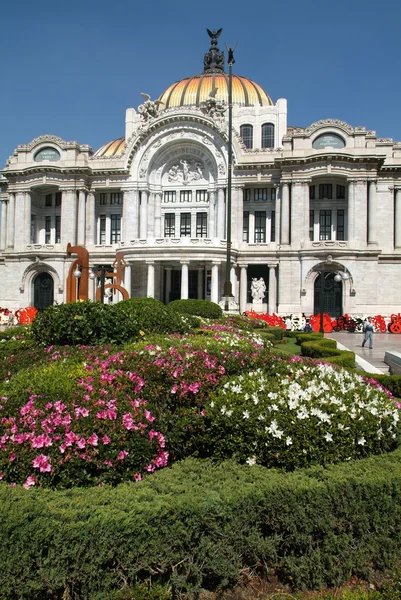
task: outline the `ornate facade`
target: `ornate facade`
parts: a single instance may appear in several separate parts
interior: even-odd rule
[[[177,298],[204,298],[221,303],[225,277],[228,186],[228,76],[224,69],[224,56],[217,46],[218,32],[210,32],[211,47],[204,60],[204,73],[172,84],[154,103],[146,94],[139,108],[126,110],[125,135],[93,152],[90,146],[45,135],[17,148],[2,171],[1,188],[2,215],[0,237],[1,305],[13,309],[34,305],[39,308],[66,299],[65,283],[72,259],[66,255],[67,244],[86,246],[92,265],[111,265],[117,251],[123,251],[127,265],[124,284],[132,296],[152,296],[166,303]],[[324,281],[325,310],[334,316],[347,313],[353,315],[398,313],[401,266],[401,144],[389,139],[377,139],[375,132],[327,118],[304,129],[287,127],[287,102],[280,98],[275,104],[258,84],[235,74],[232,81],[233,160],[231,206],[231,282],[235,301],[229,307],[242,312],[252,307],[251,284],[253,278],[263,278],[267,287],[262,309],[283,314],[320,312],[320,280]],[[338,271],[349,274],[348,280],[337,282],[333,278]]]

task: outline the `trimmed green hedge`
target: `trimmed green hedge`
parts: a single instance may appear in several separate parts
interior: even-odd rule
[[[335,341],[326,339],[325,340],[305,342],[305,341],[301,343],[301,355],[313,358],[321,358],[331,356],[341,356],[341,350],[337,350]]]
[[[319,332],[314,332],[310,333],[304,332],[290,332],[296,334],[292,336],[289,337],[296,337],[297,341],[297,344],[300,345],[304,342],[307,341],[318,341],[323,340],[328,338],[324,338],[323,334]]]
[[[334,365],[339,366],[350,369],[355,369],[356,364],[355,361],[355,353],[351,351],[338,351],[341,355],[334,356],[330,356],[324,359],[324,361]]]
[[[217,304],[208,300],[194,299],[181,299],[172,301],[168,304],[168,308],[176,312],[207,318],[218,319],[222,317],[223,312],[221,307]]]
[[[116,488],[75,489],[57,492],[48,490],[12,488],[0,483],[0,598],[10,600],[32,600],[76,598],[83,600],[104,600],[120,597],[127,598],[136,585],[147,581],[153,585],[171,586],[173,597],[194,597],[201,589],[216,590],[234,586],[244,568],[266,577],[266,569],[294,589],[337,586],[354,575],[368,581],[374,569],[385,570],[401,557],[401,449],[393,453],[324,469],[319,467],[287,474],[257,466],[241,466],[229,461],[217,466],[205,461],[189,459],[157,473],[138,484],[124,484]]]
[[[363,375],[370,378],[371,378],[377,381],[392,393],[396,398],[401,398],[401,375],[397,375],[375,374],[367,373]]]

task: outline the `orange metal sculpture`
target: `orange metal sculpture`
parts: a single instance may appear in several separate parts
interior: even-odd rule
[[[127,290],[122,286],[122,280],[123,272],[127,264],[124,259],[124,252],[117,252],[116,257],[112,265],[114,270],[111,272],[104,273],[106,278],[112,278],[116,283],[108,284],[104,285],[104,289],[114,290],[114,295],[118,290],[122,294],[123,300],[129,299],[129,294]],[[99,301],[101,292],[99,287],[96,292],[96,301]]]

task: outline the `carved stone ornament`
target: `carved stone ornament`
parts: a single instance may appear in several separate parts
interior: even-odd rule
[[[203,113],[212,118],[219,118],[224,117],[224,114],[227,110],[227,106],[224,100],[220,100],[213,97],[208,97],[201,105],[200,107]]]
[[[179,182],[185,185],[193,181],[196,181],[204,178],[203,170],[204,166],[202,162],[198,160],[191,160],[181,159],[179,162],[172,165],[168,172],[168,182]]]
[[[354,128],[345,122],[337,119],[323,119],[325,120],[320,120],[312,124],[306,128],[299,128],[295,127],[291,130],[293,134],[309,134],[321,128],[330,126],[331,127],[338,127],[350,134],[354,133]],[[362,127],[358,127],[358,132],[366,129]]]
[[[144,103],[138,106],[138,111],[140,115],[140,119],[142,124],[146,123],[150,120],[158,116],[158,110],[160,105],[164,103],[159,100],[155,101],[151,101],[150,96],[147,94],[141,93],[141,94],[145,101]]]

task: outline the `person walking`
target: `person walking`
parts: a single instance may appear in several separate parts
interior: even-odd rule
[[[374,327],[370,317],[368,317],[367,320],[364,325],[364,339],[361,347],[365,347],[365,343],[369,341],[369,348],[372,349],[373,347],[373,335]]]

